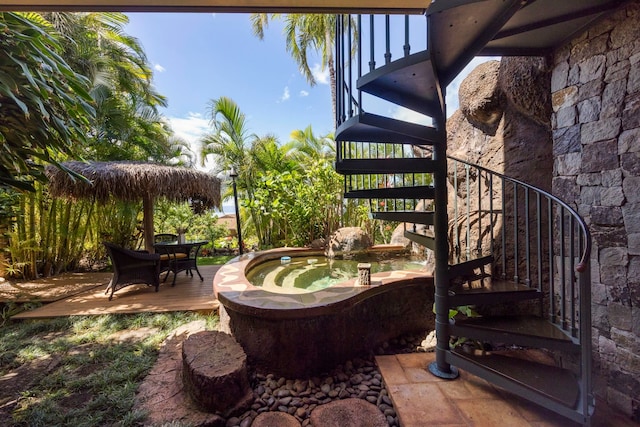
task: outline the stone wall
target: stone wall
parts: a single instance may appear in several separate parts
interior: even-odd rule
[[[551,87],[553,111],[552,116],[554,165],[552,192],[576,208],[589,224],[593,237],[592,265],[593,341],[593,359],[596,376],[594,385],[596,394],[640,422],[640,1],[633,1],[556,51],[554,55]]]

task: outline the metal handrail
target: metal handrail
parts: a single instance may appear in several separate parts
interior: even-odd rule
[[[576,211],[564,201],[544,190],[520,180],[452,156],[447,156],[447,160],[452,163],[449,168],[453,181],[454,200],[449,225],[449,262],[453,264],[482,256],[495,255],[492,270],[493,276],[542,290],[544,284],[548,283],[550,295],[554,295],[545,306],[540,299],[541,313],[546,311],[550,319],[575,339],[579,339],[581,316],[590,311],[590,260],[592,243],[588,226]],[[393,189],[432,184],[428,174],[380,174],[349,175],[345,177],[345,191]],[[339,142],[340,159],[406,159],[403,150],[392,144],[358,142]],[[396,199],[383,195],[369,201],[372,211],[410,210],[426,204],[410,198]],[[386,146],[397,148],[387,152]]]
[[[351,117],[364,113],[362,91],[357,87],[357,83],[364,73],[369,73],[384,65],[391,63],[394,59],[406,57],[415,52],[426,49],[426,18],[416,33],[416,25],[412,25],[412,20],[417,18],[424,19],[422,15],[345,15],[337,15],[336,24],[336,88],[336,123],[338,127]],[[416,42],[416,39],[421,40],[422,44]],[[424,31],[424,37],[420,36]]]
[[[531,190],[535,194],[539,194],[552,201],[570,213],[577,222],[582,232],[586,237],[586,243],[579,262],[576,265],[576,272],[584,272],[590,262],[591,244],[590,232],[587,225],[582,217],[571,207],[568,204],[557,197],[539,188],[522,181],[494,171],[482,166],[448,155],[448,159],[464,164],[512,183],[524,188]]]

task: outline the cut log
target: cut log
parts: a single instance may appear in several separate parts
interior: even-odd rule
[[[247,410],[253,401],[253,392],[249,385],[246,356],[242,348],[233,337],[225,333],[216,331],[204,331],[192,335],[184,341],[182,349],[183,367],[183,382],[187,393],[200,408],[208,412],[218,413],[226,417],[235,415]]]

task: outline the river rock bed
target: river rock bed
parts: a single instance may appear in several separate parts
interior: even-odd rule
[[[309,418],[312,411],[318,406],[332,401],[350,398],[359,398],[376,405],[385,416],[390,427],[398,427],[399,425],[395,410],[384,385],[383,379],[375,363],[373,354],[367,357],[357,358],[338,366],[326,374],[304,380],[300,379],[289,379],[269,374],[252,373],[250,380],[254,393],[254,402],[249,410],[239,416],[229,418],[226,423],[226,427],[249,427],[258,414],[269,411],[285,412],[295,417],[303,427],[313,427]],[[424,345],[425,335],[414,335],[388,341],[376,350],[376,354],[397,354],[429,350]]]

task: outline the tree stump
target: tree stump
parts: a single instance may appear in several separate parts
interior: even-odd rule
[[[242,348],[232,336],[218,331],[204,331],[192,335],[184,341],[182,349],[183,367],[183,381],[186,392],[199,407],[206,411],[221,414],[226,417],[240,413],[247,409],[253,401],[253,392],[249,385],[246,356]]]

